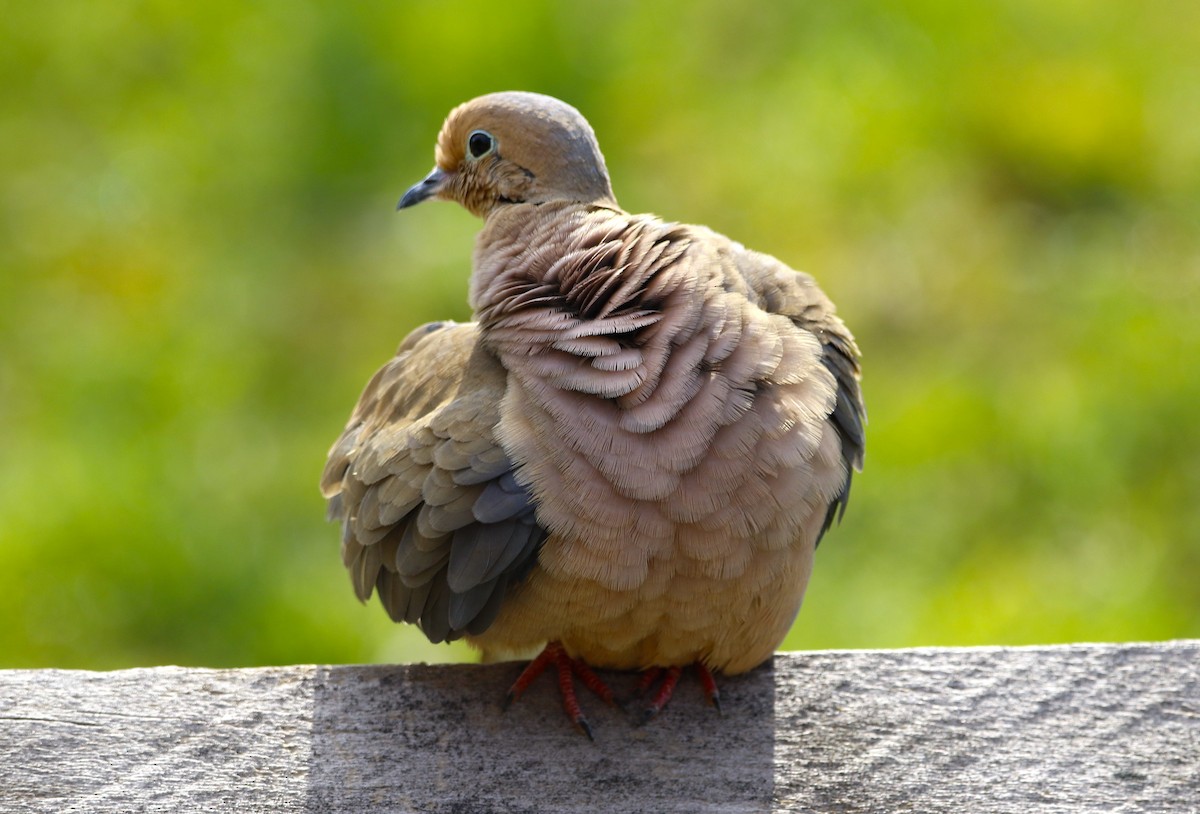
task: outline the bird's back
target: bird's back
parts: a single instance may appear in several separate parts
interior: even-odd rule
[[[631,667],[702,660],[731,672],[762,662],[782,638],[799,608],[816,543],[849,486],[849,474],[861,454],[861,406],[853,341],[812,279],[709,231],[600,207],[543,205],[531,213],[514,206],[508,220],[493,217],[479,240],[473,289],[484,341],[509,373],[496,434],[537,506],[538,521],[550,533],[529,583],[518,588],[490,634],[500,640],[559,639],[591,664]],[[838,425],[839,404],[845,404],[853,420]]]

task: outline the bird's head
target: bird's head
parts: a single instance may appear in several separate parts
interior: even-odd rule
[[[553,97],[525,92],[501,92],[478,97],[451,110],[438,136],[435,168],[420,182],[407,191],[397,206],[404,209],[432,197],[455,201],[482,218],[504,204],[567,201],[616,206],[605,163],[591,126],[575,108]]]

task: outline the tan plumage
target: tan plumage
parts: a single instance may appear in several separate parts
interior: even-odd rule
[[[458,201],[485,220],[476,247],[469,292],[476,322],[419,327],[371,382],[330,455],[321,485],[333,516],[343,521],[343,556],[361,600],[376,589],[392,618],[419,624],[432,641],[464,637],[490,655],[518,652],[561,641],[569,654],[595,666],[632,669],[699,664],[727,673],[743,672],[768,659],[799,611],[817,543],[847,499],[852,470],[862,465],[863,414],[855,341],[812,279],[705,228],[625,213],[616,203],[593,132],[579,113],[558,100],[526,92],[483,96],[452,110],[438,138],[436,169],[401,200],[402,208],[433,196]]]

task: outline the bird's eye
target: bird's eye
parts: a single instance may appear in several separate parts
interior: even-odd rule
[[[467,145],[470,156],[475,159],[481,158],[486,155],[494,149],[495,143],[494,138],[487,131],[475,130],[469,135]]]

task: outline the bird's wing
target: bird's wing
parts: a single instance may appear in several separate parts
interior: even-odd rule
[[[830,419],[840,438],[842,456],[846,466],[846,476],[843,488],[828,508],[821,535],[844,513],[848,501],[853,471],[861,471],[864,455],[866,414],[860,384],[860,353],[852,335],[835,312],[834,305],[809,275],[795,271],[771,256],[743,249],[737,256],[738,268],[760,306],[766,311],[788,317],[795,325],[811,333],[820,341],[822,348],[821,361],[836,381],[836,402]]]
[[[526,576],[547,533],[536,522],[531,495],[513,477],[513,464],[493,436],[506,386],[506,371],[480,343],[477,324],[433,323],[417,329],[404,340],[395,356],[369,382],[345,430],[331,450],[321,483],[331,518],[343,522],[342,556],[360,600],[366,601],[375,589],[392,619],[418,624],[432,642],[480,634],[492,624],[508,587]]]

